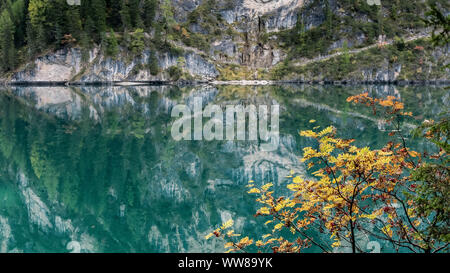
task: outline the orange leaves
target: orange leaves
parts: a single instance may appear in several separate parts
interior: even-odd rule
[[[369,97],[367,92],[354,96],[352,96],[348,97],[346,101],[349,102],[361,103],[365,102],[369,102],[373,101]]]
[[[411,157],[420,157],[421,155],[421,154],[415,151],[409,150],[408,152]]]
[[[359,103],[367,106],[371,108],[375,116],[377,113],[377,106],[382,106],[384,109],[384,113],[389,116],[397,114],[407,116],[412,116],[412,112],[399,112],[404,109],[404,103],[399,102],[397,98],[393,96],[389,96],[385,99],[381,98],[375,98],[369,97],[368,93],[364,93],[358,95],[347,98],[347,102]]]
[[[187,38],[191,37],[190,36],[188,31],[183,27],[184,28],[181,28],[182,35]]]

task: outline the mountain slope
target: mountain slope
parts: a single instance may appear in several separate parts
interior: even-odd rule
[[[12,37],[6,27],[0,28],[0,32],[5,38],[1,47],[4,61],[13,53],[18,57],[13,60],[3,62],[2,69],[7,81],[59,81],[83,82],[197,80],[233,80],[250,79],[384,81],[432,79],[437,80],[448,80],[448,69],[443,68],[447,63],[448,47],[435,49],[428,46],[426,41],[408,41],[408,37],[424,37],[430,34],[421,19],[426,8],[424,1],[383,1],[381,6],[371,6],[364,0],[353,1],[343,0],[187,0],[131,0],[115,1],[89,0],[81,1],[81,6],[70,6],[61,0],[50,1],[38,0],[25,1],[18,0],[2,2],[0,19],[6,22],[12,18],[16,23]],[[435,1],[444,11],[448,9],[447,1]],[[416,46],[423,47],[423,60],[417,53]],[[409,67],[403,75],[395,68]],[[402,50],[393,50],[384,41],[396,48]],[[370,65],[364,65],[370,59]],[[5,42],[8,38],[14,41]],[[319,69],[320,73],[312,71]]]

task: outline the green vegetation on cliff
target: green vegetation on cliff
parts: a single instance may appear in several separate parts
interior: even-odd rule
[[[438,69],[444,64],[431,57],[435,55],[431,48],[421,44],[425,51],[420,54],[414,48],[418,42],[407,43],[406,50],[394,45],[381,50],[371,49],[355,55],[351,52],[381,42],[402,39],[427,32],[426,26],[440,25],[434,30],[448,36],[442,45],[444,49],[448,41],[449,26],[448,1],[442,0],[383,1],[381,6],[369,5],[366,0],[349,1],[309,0],[295,8],[287,6],[264,14],[245,12],[247,7],[240,1],[231,0],[215,1],[211,0],[191,1],[158,0],[82,0],[80,5],[69,5],[66,0],[0,0],[0,74],[10,74],[18,70],[23,64],[31,62],[37,57],[65,47],[78,47],[83,50],[84,61],[88,59],[89,49],[95,46],[101,49],[103,54],[116,60],[123,60],[127,63],[147,50],[150,54],[146,64],[139,64],[133,71],[144,69],[156,76],[163,70],[158,63],[161,54],[168,53],[176,58],[187,52],[194,52],[216,66],[221,80],[262,78],[283,79],[300,79],[305,77],[309,79],[361,79],[361,66],[368,70],[386,66],[385,62],[405,67],[400,74],[406,79],[421,79],[425,77],[445,78],[446,72]],[[172,68],[166,71],[171,78],[188,78],[191,74]],[[305,61],[339,52],[344,53],[337,57],[305,65]],[[434,70],[426,73],[418,67],[429,63]],[[268,3],[259,5],[273,5]]]

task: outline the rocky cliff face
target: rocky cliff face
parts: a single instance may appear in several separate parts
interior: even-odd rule
[[[174,20],[173,33],[164,38],[177,52],[159,49],[151,46],[147,47],[137,56],[130,56],[125,48],[121,48],[121,54],[116,58],[107,57],[101,46],[96,46],[89,51],[87,60],[83,60],[81,49],[77,47],[65,48],[42,56],[24,66],[10,76],[8,80],[15,82],[39,81],[91,83],[96,82],[131,81],[169,81],[174,79],[168,69],[176,67],[182,70],[181,79],[209,81],[215,79],[227,80],[244,79],[275,79],[332,81],[345,79],[351,81],[379,81],[414,80],[425,76],[420,74],[426,71],[436,79],[448,79],[448,73],[438,73],[440,67],[447,62],[448,49],[425,49],[430,58],[416,60],[410,56],[398,61],[395,54],[386,54],[381,51],[364,51],[364,46],[373,45],[377,43],[373,28],[383,28],[374,24],[373,11],[361,3],[349,7],[347,1],[279,0],[223,0],[219,1],[197,0],[182,1],[172,0],[171,5]],[[341,64],[335,68],[326,64],[326,60],[321,59],[343,51],[344,47],[355,48],[361,54],[369,54],[380,57],[366,64],[364,58],[354,53],[351,64],[355,67],[355,71],[346,71]],[[300,63],[305,69],[284,71],[282,77],[276,73],[281,65]],[[148,67],[150,54],[156,56],[160,72],[156,75],[151,74]],[[147,44],[151,44],[156,34],[146,33]],[[404,27],[404,35],[416,32],[418,29]],[[416,61],[427,64],[421,68],[407,69],[414,66]],[[318,63],[325,63],[320,68],[310,63],[313,59],[319,59]],[[310,59],[301,57],[303,52],[312,51]],[[303,32],[307,47],[299,42]],[[389,17],[389,4],[382,16]],[[331,73],[338,70],[345,72],[345,76]],[[408,54],[413,55],[417,53],[411,50]],[[405,66],[408,72],[404,76]],[[329,29],[335,32],[330,34]]]
[[[128,61],[107,57],[100,52],[99,48],[95,48],[89,52],[89,60],[85,62],[82,61],[82,54],[80,48],[65,48],[53,53],[37,58],[35,62],[27,65],[23,70],[13,75],[11,79],[14,82],[92,82],[139,81],[163,81],[170,80],[168,74],[163,72],[158,75],[154,76],[146,69],[137,69],[147,64],[150,53],[148,50],[142,52],[141,56]],[[197,79],[206,80],[214,79],[218,74],[213,64],[207,61],[203,57],[189,51],[182,56],[186,59],[185,71],[193,77]],[[157,54],[158,64],[163,71],[172,66],[176,66],[179,56],[175,56],[169,53]]]
[[[263,44],[258,40],[263,33],[277,31],[295,26],[297,19],[297,10],[304,5],[304,0],[275,0],[271,1],[247,0],[217,1],[217,11],[216,15],[222,17],[220,25],[223,29],[229,28],[235,33],[231,35],[225,34],[212,42],[209,52],[202,52],[187,50],[182,55],[186,61],[183,70],[194,79],[201,80],[209,80],[217,78],[219,73],[216,67],[221,65],[222,63],[249,66],[254,68],[261,67],[269,68],[281,61],[285,54],[272,43]],[[145,50],[141,55],[129,61],[125,61],[120,58],[116,60],[105,56],[98,46],[89,51],[89,60],[83,62],[80,48],[67,48],[39,57],[33,62],[28,64],[10,77],[11,82],[27,82],[31,81],[50,82],[101,82],[124,81],[166,81],[171,79],[166,70],[172,66],[177,66],[177,61],[180,56],[176,56],[170,53],[155,52],[158,60],[158,65],[162,72],[157,75],[151,75],[148,69],[143,68],[148,62],[150,50]],[[186,22],[188,15],[205,2],[196,0],[184,1],[172,0],[175,20],[180,23]],[[209,33],[202,28],[201,23],[195,23],[189,26],[193,32],[208,35]]]

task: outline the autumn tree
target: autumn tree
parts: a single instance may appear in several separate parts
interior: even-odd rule
[[[342,245],[349,245],[353,253],[366,251],[357,236],[362,234],[376,240],[389,243],[394,251],[431,252],[448,251],[448,214],[449,187],[447,150],[441,148],[437,154],[422,153],[409,149],[401,122],[413,114],[403,111],[404,105],[391,96],[385,99],[372,98],[366,93],[348,98],[349,102],[366,105],[372,109],[374,115],[381,116],[389,129],[389,134],[393,139],[380,149],[372,149],[368,147],[358,147],[353,139],[343,139],[338,137],[336,128],[331,126],[321,130],[319,126],[300,132],[302,136],[313,139],[316,143],[315,147],[305,147],[302,160],[306,164],[313,177],[289,176],[290,183],[286,187],[293,193],[287,196],[275,197],[271,182],[259,187],[251,180],[248,186],[250,194],[256,194],[260,207],[255,216],[267,218],[266,224],[272,230],[257,241],[234,233],[229,223],[211,233],[207,237],[221,237],[228,241],[225,246],[230,251],[244,251],[253,248],[259,251],[288,252],[300,252],[312,246],[318,247],[324,252],[338,251]],[[439,126],[440,132],[445,131],[447,135],[443,137],[435,132],[437,127],[421,127],[425,136],[447,142],[448,133],[448,119]],[[445,163],[430,170],[429,160],[441,160]],[[287,237],[285,231],[292,233]]]

